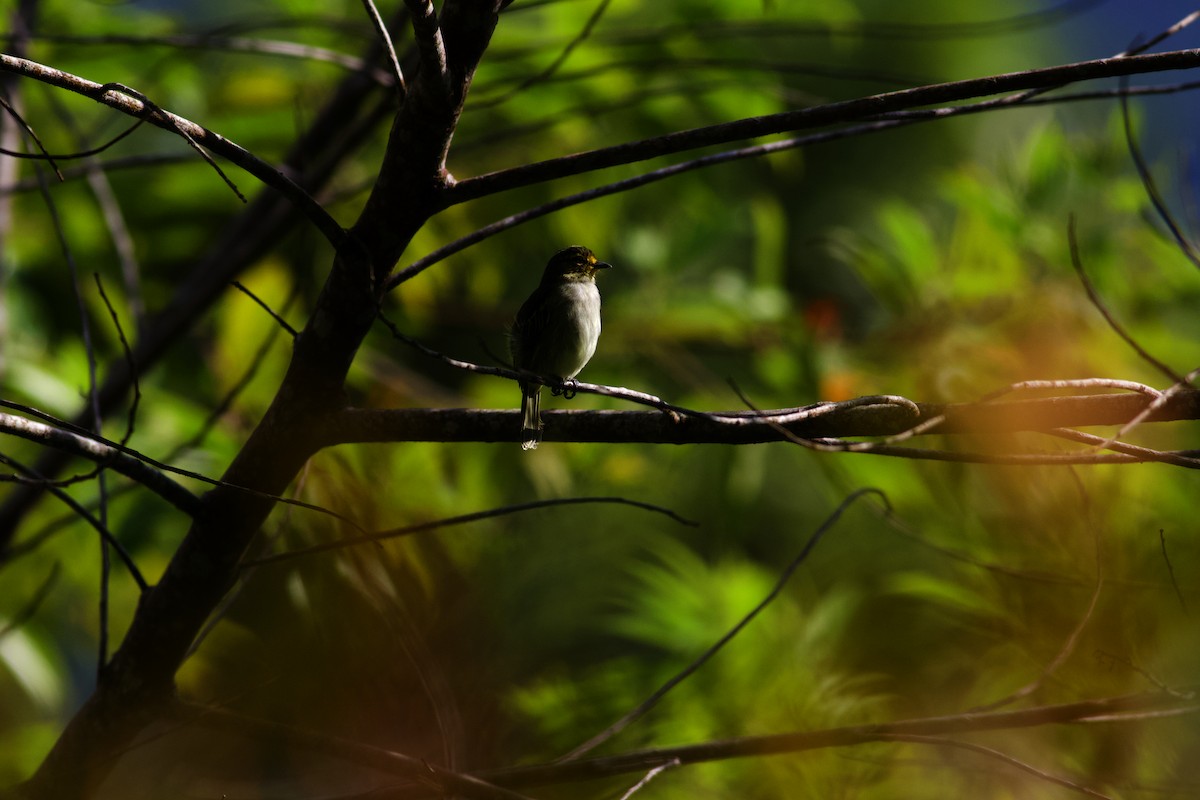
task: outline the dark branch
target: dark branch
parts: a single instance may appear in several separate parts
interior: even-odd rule
[[[664,507],[618,497],[580,497],[554,499],[511,505],[479,512],[391,529],[384,531],[354,536],[298,550],[289,551],[245,561],[240,565],[242,569],[288,560],[308,555],[396,538],[536,509],[541,509],[556,506],[586,504],[615,504],[626,505],[662,514],[683,525],[696,526],[699,524],[687,519]]]
[[[611,725],[565,755],[559,762],[574,761],[603,744],[654,708],[668,692],[685,680],[714,656],[752,621],[757,615],[774,601],[784,589],[794,573],[808,557],[822,538],[837,522],[845,511],[857,500],[868,495],[877,495],[884,505],[887,513],[891,513],[891,505],[886,496],[880,489],[864,488],[851,493],[838,506],[818,527],[809,537],[799,553],[785,568],[768,594],[712,645],[657,689],[646,699]]]
[[[235,143],[197,124],[164,110],[154,108],[126,92],[32,61],[0,53],[0,71],[15,73],[88,97],[109,107],[181,136],[222,156],[289,198],[325,236],[336,249],[341,249],[346,239],[345,231],[307,192],[286,175]]]
[[[1023,728],[1054,724],[1083,723],[1102,720],[1109,722],[1146,713],[1197,714],[1200,704],[1179,697],[1177,693],[1153,692],[993,713],[968,713],[835,728],[739,738],[674,747],[640,750],[579,761],[482,771],[475,776],[503,786],[524,787],[577,782],[645,771],[677,760],[684,765],[739,758],[768,756],[883,741],[896,736],[928,736]],[[379,796],[379,800],[392,800],[431,796],[427,788],[414,786]]]
[[[30,420],[0,411],[0,433],[9,434],[46,445],[106,465],[149,489],[191,517],[199,512],[200,499],[185,488],[141,460],[126,453],[119,447],[97,441],[92,438],[50,425]]]
[[[776,114],[738,120],[556,158],[463,180],[446,192],[449,203],[459,203],[492,194],[555,179],[713,145],[824,126],[854,122],[892,112],[1024,90],[1051,88],[1086,80],[1200,67],[1200,48],[1147,55],[1103,59],[914,88]]]
[[[738,411],[675,416],[657,411],[577,410],[543,410],[545,441],[582,442],[607,442],[751,444],[786,440],[775,425],[803,438],[894,436],[941,417],[945,419],[921,433],[989,435],[1125,424],[1153,401],[1145,395],[1106,394],[981,403],[939,404],[917,403],[916,419],[907,406],[889,404],[836,406],[817,416],[788,421],[789,417],[814,408],[773,410],[766,412]],[[322,445],[411,441],[455,441],[516,442],[521,428],[518,410],[442,409],[347,409],[329,417],[321,434]],[[1186,390],[1174,395],[1148,419],[1157,422],[1200,419],[1200,390]],[[581,393],[591,385],[581,384]]]

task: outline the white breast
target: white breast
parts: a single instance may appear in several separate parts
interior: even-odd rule
[[[561,289],[570,299],[568,306],[571,310],[569,328],[570,347],[564,347],[564,360],[558,373],[565,378],[574,378],[582,369],[594,354],[601,330],[600,296],[594,281],[573,281],[565,284]]]

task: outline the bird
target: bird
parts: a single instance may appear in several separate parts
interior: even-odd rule
[[[551,385],[553,394],[573,395],[563,384],[574,379],[593,356],[601,333],[600,296],[595,279],[597,270],[612,268],[609,263],[599,261],[589,248],[576,245],[557,251],[548,261],[539,284],[520,308],[510,331],[510,352],[514,368],[520,372],[530,373],[558,383]],[[522,378],[519,382],[522,393],[522,450],[536,449],[541,441],[540,396],[542,383]]]

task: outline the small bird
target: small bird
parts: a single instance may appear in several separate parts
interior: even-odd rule
[[[514,368],[563,383],[574,378],[588,362],[595,351],[601,330],[600,297],[595,280],[596,270],[611,268],[610,264],[598,260],[589,248],[572,246],[555,253],[549,260],[539,285],[520,308],[510,332],[510,350]],[[541,439],[540,399],[541,383],[522,380],[522,450],[536,449]],[[559,386],[551,387],[554,394],[570,393]]]

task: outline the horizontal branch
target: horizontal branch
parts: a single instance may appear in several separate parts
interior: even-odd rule
[[[150,465],[116,447],[58,427],[30,420],[16,415],[0,412],[0,434],[9,434],[45,445],[89,460],[108,467],[144,486],[190,516],[195,516],[199,511],[201,500],[189,490]]]
[[[318,202],[293,180],[281,171],[230,140],[191,121],[155,106],[132,90],[117,84],[100,84],[34,61],[0,53],[0,71],[18,74],[53,86],[80,94],[104,105],[201,145],[235,164],[285,196],[300,209],[336,249],[340,250],[347,240],[347,234],[337,222]]]
[[[641,772],[675,762],[687,764],[790,753],[834,747],[842,747],[889,740],[899,735],[920,735],[929,736],[1024,728],[1053,724],[1119,721],[1123,717],[1138,719],[1149,713],[1194,714],[1200,711],[1200,703],[1171,692],[1154,692],[1009,711],[959,714],[771,735],[753,736],[681,746],[636,751],[577,761],[473,772],[474,777],[502,786],[515,788],[583,781]],[[428,796],[429,792],[423,787],[413,786],[380,796],[380,800]]]
[[[543,441],[686,444],[749,444],[784,441],[787,433],[808,439],[898,435],[943,416],[943,420],[920,430],[921,434],[1004,434],[1027,431],[1048,432],[1063,428],[1121,425],[1134,418],[1153,401],[1142,394],[1105,394],[978,403],[944,404],[915,403],[918,415],[914,417],[910,406],[891,404],[843,404],[818,416],[795,419],[803,410],[740,411],[687,415],[650,411],[599,410],[543,410]],[[521,428],[519,410],[443,409],[348,409],[330,417],[321,436],[322,446],[355,443],[380,443],[404,441],[483,442],[516,442]],[[1200,420],[1200,390],[1178,391],[1145,421]]]
[[[813,128],[854,122],[893,112],[1025,90],[1050,89],[1081,81],[1200,67],[1200,48],[1154,54],[1100,59],[913,88],[681,131],[647,139],[559,157],[461,180],[446,193],[451,205],[484,196],[569,176],[714,145]]]

